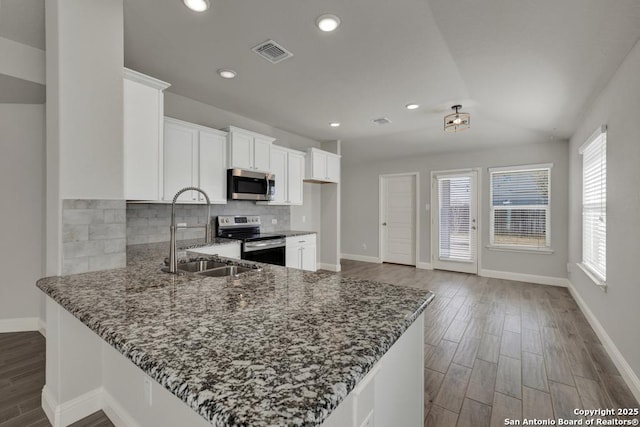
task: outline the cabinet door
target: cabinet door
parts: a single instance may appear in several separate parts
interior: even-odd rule
[[[226,137],[218,134],[201,131],[199,131],[199,185],[208,195],[212,203],[226,203],[227,192],[226,179]],[[199,201],[205,202],[204,196],[198,193]]]
[[[303,205],[303,190],[304,164],[305,160],[304,156],[289,152],[287,163],[288,169],[287,179],[288,187],[288,192],[287,203],[295,205]]]
[[[312,178],[321,180],[325,180],[327,176],[327,155],[321,152],[313,151],[312,154]]]
[[[313,243],[307,243],[302,246],[302,251],[301,268],[305,270],[312,271],[317,271],[316,264],[316,246],[315,239]]]
[[[265,172],[271,172],[271,167],[270,163],[272,143],[271,139],[263,139],[258,136],[254,137],[253,160],[254,170]]]
[[[194,161],[197,155],[196,151],[198,135],[198,131],[194,129],[178,124],[170,122],[165,122],[164,131],[164,193],[163,200],[171,201],[176,193],[182,188],[194,185],[193,175],[196,169]],[[180,196],[179,201],[191,201],[195,200],[195,195],[193,191],[189,191],[184,193]]]
[[[229,167],[249,170],[253,170],[253,136],[234,131],[230,133],[230,162]]]
[[[274,146],[271,151],[271,172],[275,174],[275,180],[276,190],[275,195],[270,203],[273,204],[285,204],[288,196],[287,167],[287,151]]]
[[[295,238],[286,238],[285,261],[285,266],[291,268],[301,268],[301,258],[300,251],[301,247]]]
[[[160,186],[161,150],[162,108],[163,96],[162,91],[128,79],[124,79],[123,86],[124,163],[124,184],[125,198],[129,200],[160,200],[161,196]]]
[[[340,158],[331,155],[327,155],[327,174],[326,176],[327,180],[334,182],[340,182]]]

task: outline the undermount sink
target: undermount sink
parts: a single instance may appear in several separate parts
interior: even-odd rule
[[[261,269],[226,264],[210,260],[200,260],[181,263],[177,264],[177,272],[180,274],[191,274],[212,277],[224,277],[231,276],[236,277],[243,273],[251,271],[260,271]],[[168,269],[163,269],[163,271],[168,272]]]
[[[223,263],[212,261],[203,260],[201,261],[195,261],[183,263],[179,263],[176,270],[191,273],[198,273],[203,271],[210,270],[216,268],[226,267],[227,265]]]
[[[237,276],[242,273],[254,270],[258,270],[252,268],[237,266],[227,266],[221,267],[195,273],[202,276],[216,277],[233,276]]]

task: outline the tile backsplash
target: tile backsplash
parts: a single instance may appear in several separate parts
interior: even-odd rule
[[[128,203],[126,209],[126,236],[127,244],[137,244],[169,241],[169,232],[171,212],[171,204],[157,203]],[[260,215],[262,222],[262,232],[269,232],[290,229],[290,206],[278,206],[258,205],[254,202],[229,200],[225,205],[211,205],[212,230],[215,234],[215,218],[220,215]],[[206,224],[206,206],[201,204],[177,204],[176,209],[176,222],[190,224]],[[204,229],[178,230],[177,240],[197,238],[204,238]],[[277,219],[277,224],[272,224],[273,219]]]
[[[62,213],[62,236],[63,258],[62,272],[64,275],[117,268],[126,266],[126,202],[122,200],[104,200],[69,199],[63,200]]]

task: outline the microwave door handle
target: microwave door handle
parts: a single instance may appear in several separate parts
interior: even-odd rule
[[[270,195],[269,182],[269,174],[266,174],[265,176],[266,186],[266,190],[265,194],[266,200],[270,200],[269,193]]]

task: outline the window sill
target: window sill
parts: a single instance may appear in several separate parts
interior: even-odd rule
[[[487,245],[486,248],[493,251],[511,252],[522,253],[532,253],[546,255],[554,254],[554,250],[547,248],[533,248],[519,247],[505,246],[491,245]]]
[[[600,288],[602,291],[606,293],[607,289],[607,285],[606,281],[603,281],[593,274],[589,268],[582,263],[576,263],[579,268],[586,274],[588,278],[592,280],[596,286]]]

